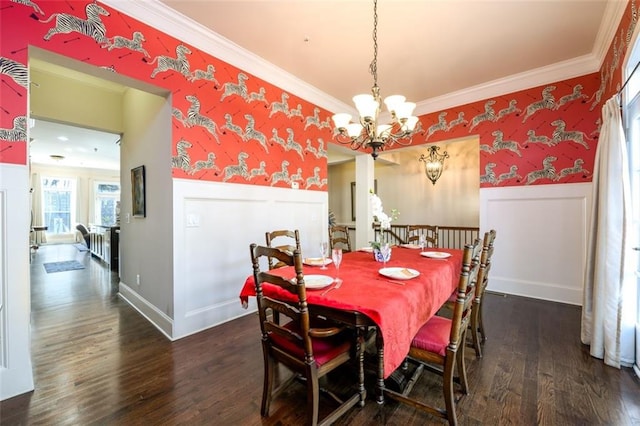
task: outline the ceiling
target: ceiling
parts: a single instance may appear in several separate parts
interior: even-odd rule
[[[587,58],[591,64],[601,62],[598,58],[611,42],[607,33],[618,0],[429,0],[378,0],[378,83],[383,97],[393,94],[401,94],[418,103],[479,87],[494,85],[540,69],[548,70],[569,62]],[[157,4],[163,4],[227,39],[239,47],[282,69],[350,107],[352,95],[369,92],[374,81],[368,69],[373,57],[373,2],[369,0],[245,0],[241,1],[159,0]],[[111,169],[119,169],[119,136],[40,121],[31,130],[31,161],[37,163]],[[349,149],[329,144],[329,163],[344,161],[350,154]],[[69,77],[69,70],[36,61],[32,66]],[[56,137],[65,133],[70,140],[62,143]],[[64,160],[52,160],[50,155],[64,155]],[[93,77],[75,74],[81,80]],[[579,75],[597,71],[584,69]]]
[[[120,170],[120,135],[95,130],[87,129],[36,119],[30,130],[30,160],[32,164],[51,165],[58,167],[76,167],[111,170]]]
[[[379,0],[377,40],[378,46],[378,83],[383,98],[392,94],[403,94],[411,101],[419,102],[597,53],[601,45],[609,46],[604,28],[611,25],[611,17],[622,0],[452,0]],[[350,106],[354,94],[369,93],[374,81],[368,69],[373,57],[373,0],[246,0],[242,1],[160,0],[164,4],[247,50]]]

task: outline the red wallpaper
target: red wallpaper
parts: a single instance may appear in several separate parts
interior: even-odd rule
[[[75,1],[54,1],[0,0],[1,25],[0,68],[0,163],[26,164],[27,48],[29,44],[167,88],[173,93],[173,177],[288,187],[292,181],[298,181],[301,188],[326,190],[326,144],[332,137],[328,112],[228,64],[101,4]],[[628,6],[600,72],[460,106],[420,117],[421,132],[413,138],[413,144],[425,144],[477,134],[479,138],[481,187],[531,185],[591,181],[602,106],[621,86],[621,66],[637,21],[635,0]]]
[[[1,70],[0,163],[26,164],[27,45],[32,45],[169,89],[173,95],[173,150],[172,169],[173,177],[288,187],[295,181],[303,189],[326,190],[327,159],[325,142],[331,138],[328,112],[203,52],[99,3],[79,1],[0,1],[2,44],[0,50]]]

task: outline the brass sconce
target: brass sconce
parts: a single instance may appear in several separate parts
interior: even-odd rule
[[[450,157],[446,151],[441,155],[437,153],[440,147],[433,145],[429,147],[429,153],[426,157],[423,153],[419,159],[419,161],[425,162],[425,173],[429,180],[430,180],[434,186],[436,182],[440,177],[443,171],[444,163],[444,159]]]

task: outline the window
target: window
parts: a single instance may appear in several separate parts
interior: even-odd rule
[[[640,70],[637,65],[640,61],[640,37],[636,37],[626,71],[622,77],[628,79],[624,96],[624,121],[626,137],[628,148],[631,194],[632,199],[633,225],[635,229],[635,235],[631,236],[633,244],[637,251],[640,246]],[[636,374],[640,371],[640,328],[640,271],[636,271],[637,277],[637,291],[636,344]],[[640,265],[640,250],[638,253],[638,265]]]
[[[96,224],[107,226],[111,226],[116,225],[119,221],[120,184],[113,182],[95,182],[95,200],[94,209],[95,215],[94,220]]]
[[[47,234],[66,234],[75,232],[76,180],[71,178],[47,177],[42,177],[42,190],[43,224],[48,227]]]

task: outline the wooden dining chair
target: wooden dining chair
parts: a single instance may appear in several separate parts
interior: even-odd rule
[[[262,340],[264,363],[264,376],[261,415],[268,418],[271,399],[279,394],[298,376],[303,376],[307,389],[307,425],[329,425],[357,404],[364,405],[366,394],[364,386],[363,349],[362,336],[351,329],[337,327],[332,323],[325,323],[318,319],[310,316],[307,302],[301,255],[300,250],[295,249],[292,255],[277,249],[251,244],[250,248]],[[358,379],[354,381],[354,389],[346,399],[342,399],[332,392],[328,393],[339,405],[319,423],[318,420],[319,408],[320,379],[336,368],[353,360],[359,366],[353,370]],[[260,259],[265,257],[274,258],[285,264],[294,266],[295,278],[288,279],[260,270]],[[295,374],[274,389],[274,373],[279,363],[287,367]],[[277,286],[291,297],[286,300],[268,297],[263,294],[263,283]],[[283,321],[279,323],[273,321],[271,313],[278,311]]]
[[[482,357],[481,343],[486,342],[486,335],[483,320],[483,301],[485,292],[488,282],[488,278],[491,267],[491,261],[494,249],[494,243],[496,236],[496,231],[492,229],[484,234],[482,252],[480,258],[480,268],[478,276],[478,282],[476,288],[471,322],[470,326],[474,349],[477,357]]]
[[[425,239],[426,247],[436,248],[439,246],[438,241],[438,226],[434,225],[407,225],[406,230],[406,242],[412,244],[418,244],[420,237],[420,235],[424,235]]]
[[[331,248],[342,248],[342,252],[351,252],[351,246],[349,234],[349,230],[347,226],[338,225],[334,225],[329,227],[329,242]]]
[[[409,396],[413,386],[406,386],[403,392],[385,388],[385,395],[400,402],[447,420],[450,425],[457,425],[453,382],[455,380],[460,386],[463,394],[468,394],[468,387],[464,355],[464,344],[467,330],[470,322],[473,303],[480,265],[479,261],[480,251],[482,247],[478,238],[473,244],[466,245],[464,251],[461,271],[456,292],[456,300],[453,314],[451,319],[435,315],[423,325],[415,336],[411,344],[408,357],[418,363],[413,375],[407,383],[415,383],[424,369],[430,370],[442,375],[445,409],[430,405]],[[457,376],[453,375],[457,368]]]
[[[484,234],[482,250],[480,257],[480,268],[478,276],[478,283],[475,290],[474,305],[470,324],[471,336],[471,345],[475,351],[476,357],[482,358],[482,345],[486,340],[486,335],[483,320],[483,300],[488,281],[489,272],[491,268],[491,260],[494,249],[494,242],[496,235],[496,230],[490,230]],[[453,310],[456,297],[455,291],[443,306],[443,308],[451,312]]]
[[[277,231],[265,232],[266,246],[278,249],[292,255],[295,249],[300,250],[300,239],[298,230],[275,230]],[[275,269],[286,265],[285,263],[274,258],[270,257],[268,258],[269,269]]]

